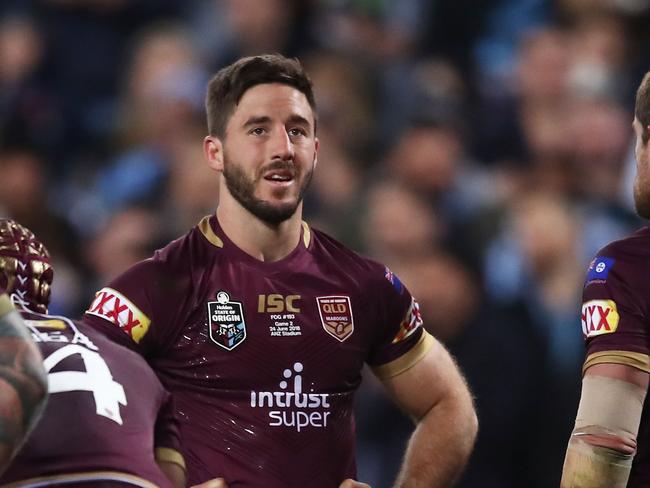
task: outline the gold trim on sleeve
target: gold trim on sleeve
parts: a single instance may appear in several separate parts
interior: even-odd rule
[[[4,316],[5,315],[14,310],[13,304],[12,303],[10,299],[7,294],[4,294],[0,295],[0,317]]]
[[[224,246],[223,242],[214,232],[210,224],[209,220],[212,216],[206,216],[199,222],[198,227],[199,229],[204,236],[210,243],[219,248],[223,248]]]
[[[388,363],[378,366],[372,368],[375,375],[381,379],[387,379],[399,375],[412,367],[422,359],[433,345],[435,340],[425,329],[420,339],[414,347],[398,358]]]
[[[646,354],[635,352],[619,350],[613,350],[609,351],[604,351],[591,354],[587,357],[583,366],[583,374],[590,367],[597,364],[620,364],[630,366],[645,372],[650,373],[650,356]]]
[[[303,242],[305,247],[308,248],[311,240],[311,231],[308,225],[305,221],[302,221],[303,233]]]
[[[181,453],[174,449],[169,448],[157,447],[155,450],[155,457],[156,461],[161,462],[168,462],[176,464],[180,466],[185,470],[186,466],[184,459]]]

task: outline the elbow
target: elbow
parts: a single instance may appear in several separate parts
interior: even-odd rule
[[[456,434],[460,444],[465,446],[464,450],[470,453],[473,448],[478,434],[479,426],[479,422],[475,406],[468,391],[467,394],[457,396],[454,401],[449,404],[450,411],[456,413],[451,417],[455,417],[456,429]]]
[[[472,449],[476,440],[478,433],[479,427],[479,423],[477,414],[473,404],[470,404],[469,410],[465,416],[466,417],[464,422],[465,428],[463,433],[463,437],[467,440],[470,447],[468,448]]]
[[[473,442],[476,438],[478,434],[479,424],[478,417],[476,412],[474,408],[472,407],[471,413],[468,420],[468,436],[470,436]]]

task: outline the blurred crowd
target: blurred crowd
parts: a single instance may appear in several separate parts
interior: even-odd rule
[[[218,177],[204,165],[201,141],[206,132],[203,107],[205,84],[214,71],[241,56],[274,51],[300,58],[314,81],[319,114],[320,162],[305,207],[308,221],[354,248],[389,265],[419,300],[427,328],[451,350],[465,373],[475,396],[481,425],[477,447],[460,487],[558,487],[564,451],[577,406],[583,350],[579,311],[583,281],[589,261],[600,247],[643,224],[634,214],[631,189],[634,172],[632,129],[634,89],[650,64],[650,1],[638,0],[2,0],[0,8],[0,213],[30,227],[52,251],[56,274],[51,312],[79,316],[101,285],[214,211],[218,200]],[[411,425],[386,399],[369,374],[358,397],[359,477],[376,488],[390,487]]]

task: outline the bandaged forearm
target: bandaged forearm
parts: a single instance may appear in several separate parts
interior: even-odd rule
[[[575,425],[568,447],[563,473],[561,488],[625,488],[630,473],[644,400],[646,392],[643,388],[628,382],[607,377],[588,375],[583,378],[582,394]]]

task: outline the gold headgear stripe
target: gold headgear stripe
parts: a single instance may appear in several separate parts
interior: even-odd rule
[[[155,450],[155,459],[160,462],[160,461],[174,463],[186,470],[186,464],[182,454],[176,450],[171,448],[157,447]]]

